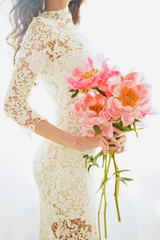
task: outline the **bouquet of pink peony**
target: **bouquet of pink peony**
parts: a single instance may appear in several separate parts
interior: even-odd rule
[[[146,83],[144,78],[139,72],[131,72],[124,76],[117,67],[109,68],[107,62],[109,58],[105,58],[103,54],[97,54],[94,59],[94,60],[89,57],[84,69],[83,70],[78,68],[74,69],[72,77],[66,77],[67,82],[73,87],[68,91],[72,92],[72,98],[77,98],[71,108],[75,114],[79,116],[79,121],[82,126],[82,136],[92,137],[103,132],[107,138],[113,137],[114,127],[118,128],[123,132],[135,131],[138,138],[137,130],[144,128],[143,119],[149,114],[153,114],[154,112],[151,107],[150,85]],[[88,170],[93,166],[99,167],[97,161],[99,157],[103,157],[104,176],[97,192],[101,189],[102,190],[98,213],[98,221],[99,239],[101,240],[100,221],[100,214],[103,197],[104,199],[104,219],[105,239],[107,239],[106,208],[107,204],[106,199],[106,184],[111,178],[115,178],[115,190],[114,195],[118,219],[119,223],[121,220],[118,201],[119,187],[120,182],[126,184],[126,181],[131,181],[134,179],[120,176],[120,174],[128,170],[119,170],[115,158],[115,150],[108,150],[107,155],[104,155],[102,150],[95,156],[84,155],[85,161],[85,165]],[[110,164],[113,159],[115,171],[110,178],[109,178],[108,175]]]

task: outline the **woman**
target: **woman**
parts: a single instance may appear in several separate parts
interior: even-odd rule
[[[98,134],[94,137],[80,137],[81,126],[77,118],[70,109],[73,100],[69,91],[70,86],[68,86],[65,79],[67,75],[71,75],[73,70],[77,67],[83,68],[87,60],[88,56],[92,56],[83,39],[76,29],[76,24],[80,21],[79,12],[83,0],[45,0],[47,1],[37,0],[32,1],[26,0],[17,0],[11,12],[14,13],[15,28],[8,38],[13,35],[15,52],[14,60],[15,68],[6,95],[4,106],[5,114],[17,122],[23,129],[35,132],[44,138],[36,154],[34,162],[34,176],[39,190],[40,202],[40,240],[55,239],[75,239],[98,240],[95,205],[96,192],[93,179],[85,167],[83,157],[84,154],[94,154],[97,147],[102,147],[104,155],[110,149],[119,149],[118,153],[123,152],[126,139],[126,136],[118,129],[114,127],[114,134],[113,138],[107,139],[103,134]],[[28,105],[28,98],[39,74],[42,76],[42,80],[46,89],[58,107],[57,119],[54,125],[49,123],[47,119],[39,114]]]

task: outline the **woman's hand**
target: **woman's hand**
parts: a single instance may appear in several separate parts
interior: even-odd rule
[[[123,151],[124,143],[125,136],[124,135],[118,128],[114,127],[113,126],[114,134],[112,138],[106,138],[106,135],[105,137],[104,133],[97,134],[93,137],[76,137],[76,140],[75,149],[81,152],[83,152],[94,148],[101,147],[102,147],[104,156],[105,155],[108,154],[108,150],[114,149],[116,150],[118,149]]]
[[[125,148],[125,144],[127,139],[126,133],[122,132],[120,133],[114,132],[113,135],[116,140],[120,143],[122,147],[121,148],[119,151],[116,151],[114,152],[118,154],[124,152]],[[116,146],[114,145],[110,142],[109,143],[109,149],[111,150],[116,149]],[[115,128],[114,129],[115,131]]]

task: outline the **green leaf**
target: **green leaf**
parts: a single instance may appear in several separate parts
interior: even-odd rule
[[[90,169],[93,165],[90,165],[88,168],[88,173]]]
[[[129,181],[133,181],[133,179],[124,177],[116,177],[114,178],[120,181],[122,180]]]
[[[85,160],[85,168],[87,168],[87,157]]]
[[[120,121],[121,119],[121,117],[120,117],[116,120],[114,121]]]
[[[101,184],[99,188],[96,193],[102,188],[105,183],[106,182],[111,178],[106,178]]]
[[[93,162],[94,160],[93,155],[90,156],[90,161]]]
[[[88,171],[89,173],[90,168],[93,166],[97,166],[99,169],[99,165],[97,164],[91,164],[90,166],[89,164]]]
[[[123,132],[130,132],[135,130],[131,128],[121,128],[123,129],[119,129]]]
[[[119,170],[113,173],[112,175],[116,175],[115,174],[127,171],[132,171],[127,169],[125,170]]]
[[[97,86],[96,89],[100,94],[101,94],[106,97],[107,97],[107,96],[104,91],[100,90]]]
[[[136,119],[135,118],[135,122],[142,122],[140,120]]]
[[[76,92],[76,90],[74,89],[70,89],[69,92]]]
[[[124,179],[123,178],[118,176],[115,176],[114,178],[120,181]]]
[[[133,181],[134,179],[123,177],[122,179],[126,181]]]
[[[105,159],[103,157],[103,162],[102,169],[104,167]]]
[[[98,164],[93,162],[93,164],[90,164],[88,168],[88,173],[90,169],[92,166],[97,166],[99,169],[99,165]],[[92,162],[92,161],[91,160],[91,162]]]
[[[128,128],[130,131],[132,129],[131,125],[129,125]]]
[[[90,155],[83,155],[83,158],[87,158],[88,160],[89,156]]]
[[[103,155],[103,150],[102,150],[93,158],[97,161],[98,158],[102,155]]]
[[[102,132],[102,131],[98,125],[94,125],[93,128],[94,129],[97,134],[98,132],[98,134]]]
[[[77,91],[70,97],[72,98],[76,97],[79,92],[79,90],[75,90]]]
[[[99,166],[96,162],[95,165],[96,166],[99,168]]]
[[[127,183],[123,180],[120,181],[122,182],[128,187]]]
[[[117,123],[113,123],[113,127],[114,126],[120,129],[120,131],[123,127],[122,121],[121,121]]]

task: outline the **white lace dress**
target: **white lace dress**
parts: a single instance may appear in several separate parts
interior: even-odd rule
[[[34,131],[36,124],[42,120],[49,120],[39,114],[32,108],[28,105],[28,98],[32,88],[36,85],[35,81],[40,73],[41,79],[47,91],[58,107],[58,112],[57,119],[54,124],[57,127],[76,136],[80,136],[81,127],[75,114],[70,110],[70,106],[76,100],[71,98],[71,94],[68,90],[71,88],[66,81],[66,76],[71,76],[73,70],[77,67],[84,69],[88,56],[93,55],[87,46],[84,37],[78,32],[77,28],[73,23],[71,14],[68,7],[57,11],[43,12],[39,16],[34,17],[26,32],[17,55],[15,68],[6,95],[4,105],[4,110],[6,115],[14,120],[24,129],[28,131]],[[40,199],[40,240],[58,239],[67,240],[98,240],[97,225],[97,218],[95,206],[96,202],[96,192],[94,179],[91,173],[85,167],[85,161],[82,155],[87,154],[95,154],[95,149],[87,151],[83,153],[61,145],[44,138],[40,146],[37,150],[34,162],[34,176],[38,187]]]

